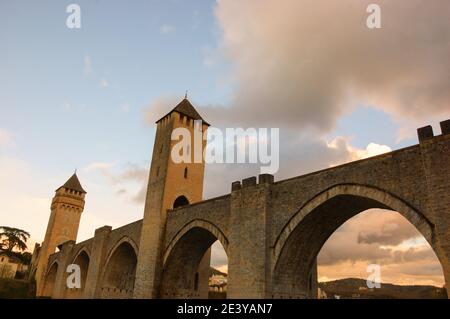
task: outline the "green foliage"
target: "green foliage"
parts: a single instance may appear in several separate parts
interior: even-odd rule
[[[32,256],[33,255],[29,252],[23,252],[20,256],[19,258],[21,259],[22,263],[26,265],[30,265]]]
[[[1,250],[8,252],[13,252],[13,250],[25,251],[27,248],[26,242],[30,237],[30,233],[24,230],[16,228],[5,226],[0,226],[0,242],[1,242],[0,246]]]
[[[33,298],[31,283],[27,281],[23,280],[8,279],[0,278],[0,299],[4,298],[5,299],[22,298]]]

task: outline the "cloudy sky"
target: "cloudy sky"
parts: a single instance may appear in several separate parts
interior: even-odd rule
[[[34,242],[43,240],[53,192],[76,170],[88,194],[78,239],[91,238],[95,229],[104,225],[119,226],[143,217],[143,195],[155,133],[154,120],[175,105],[189,90],[189,98],[208,122],[219,127],[276,127],[280,129],[280,168],[277,180],[416,144],[416,127],[432,124],[437,135],[439,121],[450,118],[450,63],[450,25],[448,17],[450,2],[446,0],[365,1],[361,0],[329,1],[306,0],[180,1],[96,1],[2,1],[0,6],[0,223],[30,230]],[[383,280],[396,283],[443,284],[442,271],[436,257],[418,232],[397,213],[377,210],[363,213],[344,224],[329,240],[319,255],[319,276],[323,281],[351,276],[365,278],[366,265],[376,261],[382,265]],[[229,193],[230,182],[259,173],[255,165],[211,165],[207,167],[204,198]],[[368,3],[378,3],[381,8],[382,29],[369,30],[366,25]],[[81,6],[81,29],[66,28],[66,6],[75,2]],[[225,268],[223,252],[214,250],[214,266]]]

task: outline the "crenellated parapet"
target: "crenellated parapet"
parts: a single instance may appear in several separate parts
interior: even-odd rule
[[[428,125],[417,129],[417,131],[419,142],[423,142],[431,139],[435,137],[432,126]],[[440,122],[441,134],[442,135],[446,135],[450,134],[450,119],[445,121]]]

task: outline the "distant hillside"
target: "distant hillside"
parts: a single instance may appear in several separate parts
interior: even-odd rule
[[[341,299],[353,298],[376,299],[446,299],[447,297],[445,289],[443,288],[432,286],[405,286],[390,284],[381,284],[381,288],[377,289],[368,289],[367,287],[366,280],[353,278],[339,280],[319,283],[319,287],[327,294],[327,298],[334,298],[334,295],[339,295]]]
[[[227,277],[227,274],[220,271],[212,267],[210,267],[210,278],[213,275],[221,275],[225,277]]]

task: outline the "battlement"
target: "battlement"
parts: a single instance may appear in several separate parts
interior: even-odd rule
[[[450,119],[440,122],[440,126],[442,134],[443,135],[445,135],[450,134]]]
[[[246,178],[241,181],[236,181],[232,183],[232,189],[230,190],[235,191],[240,190],[240,189],[257,185],[257,184],[270,184],[274,183],[274,176],[270,174],[260,174],[258,177],[258,183],[257,182],[257,177],[255,176]]]
[[[419,142],[422,142],[433,138],[434,134],[433,129],[431,125],[428,125],[417,129],[417,131]],[[440,122],[441,134],[444,135],[450,134],[450,119]]]

